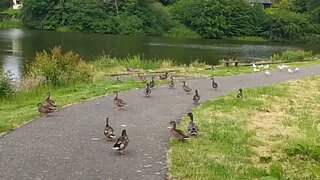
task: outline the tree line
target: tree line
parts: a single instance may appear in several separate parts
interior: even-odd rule
[[[67,31],[92,32],[99,33],[161,36],[169,32],[177,27],[184,27],[177,30],[180,31],[192,31],[204,38],[223,38],[249,36],[255,36],[264,37],[273,40],[291,40],[298,41],[312,39],[319,37],[320,31],[320,0],[274,0],[272,8],[264,9],[261,4],[252,5],[246,0],[140,0],[31,0],[23,0],[24,5],[21,14],[22,23],[28,28],[35,29],[56,30],[60,28]]]

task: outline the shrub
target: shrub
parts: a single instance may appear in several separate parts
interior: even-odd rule
[[[1,71],[0,76],[0,98],[4,98],[9,96],[13,94],[14,92],[14,88],[12,84],[12,80],[10,72],[4,73]]]
[[[313,55],[312,51],[296,50],[287,50],[283,52],[282,53],[281,55],[277,54],[273,55],[271,58],[272,61],[280,61],[287,62],[302,61],[307,59],[311,59],[313,56]]]
[[[71,51],[67,52],[64,55],[60,47],[54,47],[49,53],[45,51],[36,54],[35,60],[27,66],[26,76],[37,77],[44,77],[44,84],[49,84],[55,86],[60,86],[69,83],[79,81],[85,81],[92,80],[93,74],[93,67],[82,60],[79,55]]]

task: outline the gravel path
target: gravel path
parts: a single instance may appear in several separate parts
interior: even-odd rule
[[[193,108],[192,100],[193,94],[186,94],[182,91],[181,84],[177,83],[175,90],[169,90],[167,86],[157,87],[153,90],[150,98],[145,98],[141,89],[119,93],[119,97],[127,101],[128,107],[116,112],[113,103],[114,95],[108,95],[64,108],[48,117],[38,118],[10,133],[0,139],[0,180],[13,179],[17,180],[40,179],[83,179],[87,180],[96,179],[107,179],[154,180],[167,178],[166,156],[169,140],[169,134],[168,123],[172,120],[176,120]],[[300,72],[292,74],[286,72],[273,72],[272,77],[267,77],[263,72],[259,73],[216,78],[219,85],[218,92],[211,89],[211,79],[195,79],[186,81],[193,89],[198,89],[201,98],[200,103],[212,98],[243,88],[253,87],[295,79],[314,74],[320,74],[320,65],[303,67]],[[126,129],[130,142],[125,155],[120,156],[117,152],[112,150],[113,142],[106,142],[103,133],[106,115],[110,120],[110,124],[115,130],[118,136],[122,129]]]

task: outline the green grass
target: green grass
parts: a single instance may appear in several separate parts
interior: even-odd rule
[[[169,168],[172,179],[293,179],[320,179],[320,107],[318,102],[320,102],[320,76],[312,76],[300,80],[264,87],[244,90],[244,99],[237,100],[234,93],[212,100],[193,110],[196,123],[198,123],[200,130],[198,137],[189,140],[183,143],[175,141],[171,141],[171,149],[169,153]],[[187,117],[178,128],[185,130],[188,122]]]
[[[0,21],[0,29],[16,28],[18,28],[22,27],[21,21],[17,20],[4,20]]]
[[[242,37],[233,37],[229,39],[234,40],[245,41],[256,42],[266,42],[269,40],[263,37],[253,36],[244,36]]]

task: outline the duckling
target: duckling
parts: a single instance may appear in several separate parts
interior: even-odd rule
[[[42,105],[42,103],[39,103],[37,104],[38,110],[42,115],[46,115],[46,114],[54,112],[54,110],[52,109],[47,108]]]
[[[160,79],[163,80],[167,79],[168,77],[168,72],[166,70],[165,74],[159,76]]]
[[[56,110],[57,108],[56,103],[51,99],[51,95],[50,92],[47,92],[46,94],[47,96],[43,105],[42,106],[49,109]]]
[[[171,134],[171,138],[176,139],[182,141],[189,138],[188,137],[188,136],[184,134],[184,132],[182,130],[176,129],[176,122],[174,121],[172,121],[168,124],[172,125]]]
[[[188,127],[188,133],[191,135],[196,136],[198,132],[198,128],[194,122],[193,121],[193,116],[192,112],[190,112],[186,115],[190,117],[190,121]]]
[[[183,81],[183,86],[182,87],[185,92],[190,93],[192,91],[192,87],[191,89],[189,86],[185,85],[185,81]]]
[[[126,133],[126,130],[123,130],[122,133],[123,134],[119,137],[114,145],[113,149],[118,150],[119,150],[120,154],[122,154],[123,156],[125,148],[128,146],[129,141],[128,137]]]
[[[121,81],[119,77],[117,77],[116,80],[117,83],[122,83],[122,79]]]
[[[126,105],[127,103],[123,100],[119,98],[118,97],[118,92],[114,92],[116,93],[115,99],[114,97],[114,101],[115,105],[119,108],[117,109],[120,109]]]
[[[114,133],[114,131],[112,127],[110,125],[109,127],[108,120],[109,119],[107,116],[106,121],[106,125],[104,131],[104,135],[106,136],[107,140],[111,141],[109,140],[114,140],[116,137]]]
[[[151,93],[151,89],[149,83],[146,84],[145,92],[145,96],[149,97]]]
[[[200,95],[198,94],[198,90],[195,90],[195,94],[193,98],[193,102],[194,104],[198,103],[198,102],[200,99]]]
[[[152,79],[150,83],[150,88],[154,88],[155,87],[155,83],[154,78],[153,76]]]
[[[173,79],[173,77],[171,77],[171,82],[170,80],[169,87],[170,89],[174,89],[175,85]]]
[[[212,86],[216,91],[218,87],[218,85],[215,81],[214,78],[210,78],[212,79]]]
[[[239,92],[236,97],[239,99],[242,99],[243,97],[243,93],[241,88],[240,87]]]

